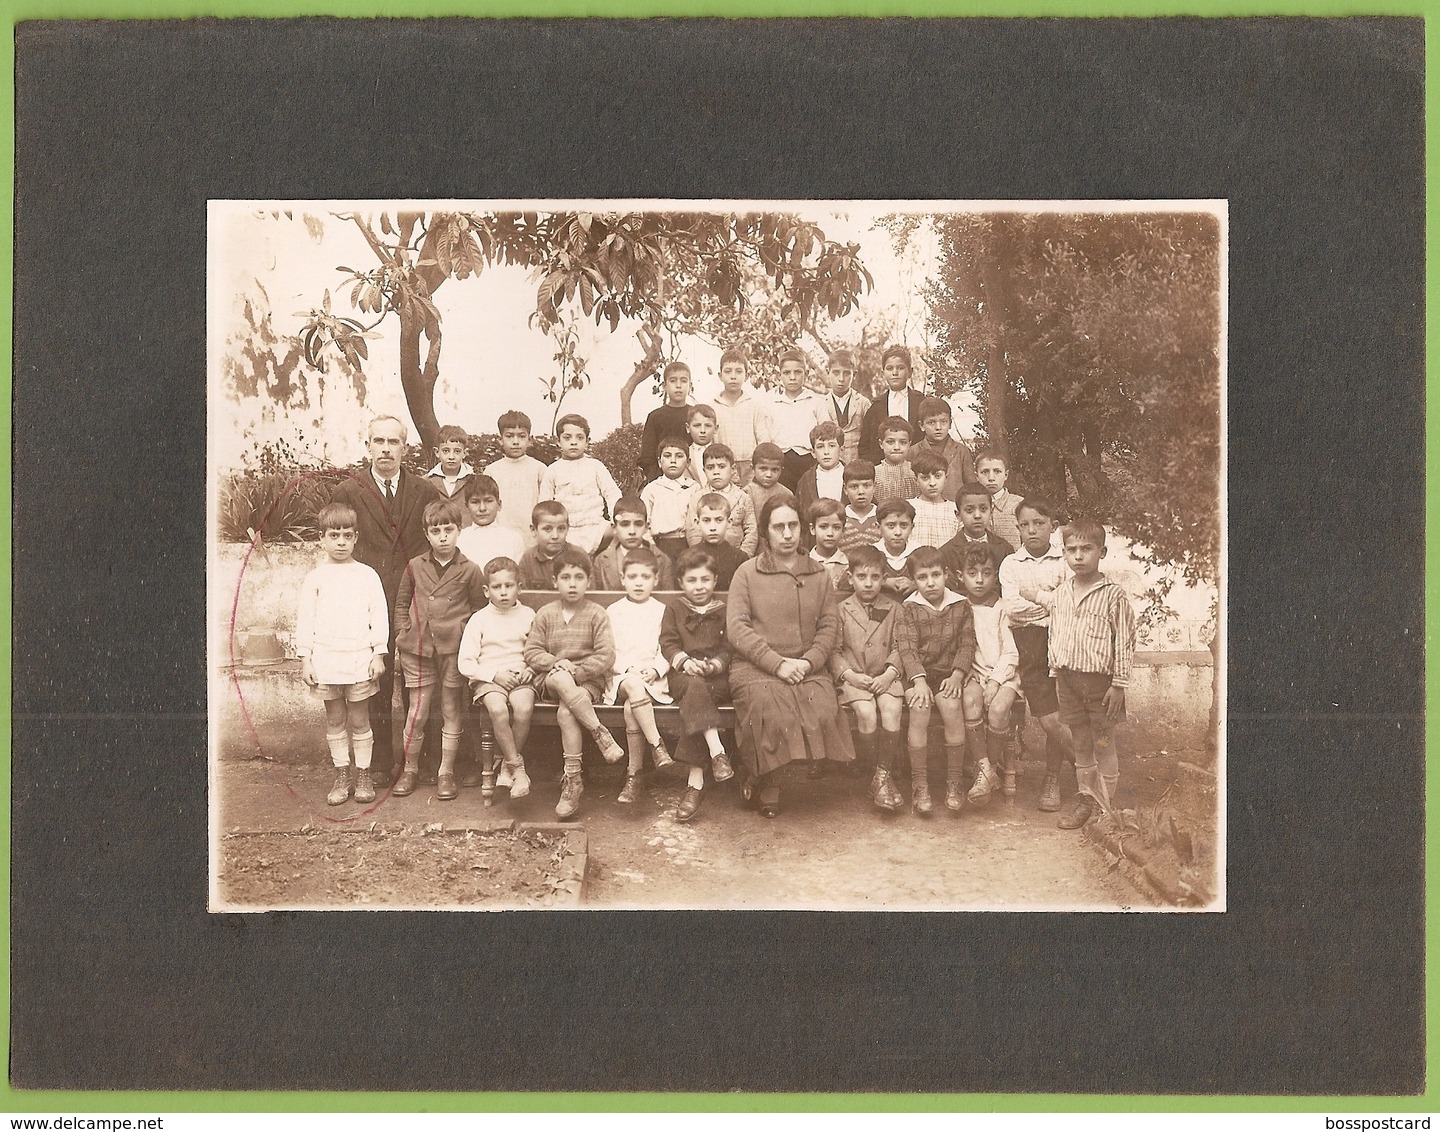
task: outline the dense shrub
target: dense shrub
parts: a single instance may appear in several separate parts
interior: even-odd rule
[[[602,439],[591,443],[590,454],[605,465],[625,494],[637,494],[642,486],[641,475],[638,465],[643,426],[639,424],[623,425]]]
[[[348,468],[319,468],[303,466],[299,458],[276,446],[267,446],[259,468],[226,475],[221,481],[218,513],[218,538],[223,542],[249,543],[257,537],[268,543],[316,541],[321,536],[314,523],[319,510],[328,502],[337,483],[366,464],[362,461]],[[641,487],[638,457],[642,425],[623,426],[590,446],[592,455],[606,465],[624,492],[634,495]],[[468,445],[468,459],[477,470],[502,457],[497,434],[471,434]],[[436,465],[432,455],[418,445],[410,445],[402,462],[406,470],[423,477]],[[533,436],[528,454],[548,465],[558,458],[558,445],[552,436]]]
[[[247,543],[259,539],[268,543],[313,541],[321,536],[315,525],[316,514],[329,500],[335,486],[348,472],[338,469],[298,469],[290,470],[248,471],[227,476],[221,483],[218,507],[218,535],[221,541]]]

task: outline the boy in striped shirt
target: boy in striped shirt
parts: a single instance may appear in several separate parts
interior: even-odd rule
[[[1099,523],[1084,521],[1068,524],[1062,531],[1065,558],[1072,575],[1052,588],[1022,587],[1020,595],[1050,609],[1049,665],[1056,678],[1061,720],[1071,728],[1077,779],[1077,793],[1060,815],[1058,826],[1065,829],[1079,828],[1112,805],[1119,773],[1114,727],[1125,719],[1125,691],[1129,681],[1135,641],[1135,621],[1129,599],[1121,587],[1099,570],[1100,560],[1106,555],[1106,533]]]

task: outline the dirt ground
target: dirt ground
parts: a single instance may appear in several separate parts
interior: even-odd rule
[[[572,904],[581,890],[581,858],[567,833],[444,831],[436,825],[379,825],[352,830],[308,828],[302,832],[232,833],[222,839],[219,884],[228,902],[249,908],[404,908],[549,907]]]
[[[589,861],[582,902],[587,907],[629,908],[1004,909],[1142,909],[1158,906],[1161,896],[1151,887],[1136,884],[1131,867],[1081,832],[1058,830],[1055,816],[1035,809],[1044,767],[1028,761],[1016,797],[951,815],[943,808],[943,772],[932,773],[938,790],[936,816],[924,820],[907,811],[890,816],[872,808],[864,795],[869,772],[827,764],[825,777],[810,780],[803,766],[791,766],[783,784],[783,813],[767,820],[741,803],[735,782],[707,787],[701,813],[688,825],[673,818],[685,782],[680,768],[646,776],[640,801],[632,807],[615,803],[622,771],[587,757],[585,799],[575,825],[588,833]],[[324,765],[285,765],[262,760],[220,761],[213,772],[220,897],[240,903],[227,889],[249,874],[244,860],[262,852],[254,833],[380,825],[484,832],[516,822],[553,822],[560,777],[559,758],[541,749],[528,759],[534,784],[530,797],[513,803],[499,790],[494,805],[485,809],[478,789],[464,790],[455,801],[440,802],[429,786],[404,799],[385,796],[369,807],[323,805],[332,774]],[[1158,757],[1150,745],[1123,760],[1121,804],[1140,814],[1175,805],[1187,788],[1173,751]],[[278,867],[277,902],[292,906],[313,896],[304,866]],[[293,843],[296,853],[361,845],[353,832],[322,839],[314,834]],[[1188,822],[1196,849],[1214,859],[1213,819],[1205,835],[1203,813]],[[415,877],[428,871],[447,876],[445,861],[431,858],[423,869],[410,866],[404,888],[414,907]],[[459,890],[443,884],[425,899],[452,908]],[[381,904],[385,894],[376,889],[363,894]]]

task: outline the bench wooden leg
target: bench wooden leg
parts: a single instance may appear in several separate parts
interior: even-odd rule
[[[477,727],[477,747],[482,780],[481,791],[484,807],[492,807],[495,791],[495,782],[496,746],[488,711],[481,705],[476,705],[480,709],[474,714]]]

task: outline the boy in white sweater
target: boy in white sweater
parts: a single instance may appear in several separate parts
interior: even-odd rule
[[[539,487],[546,465],[528,454],[533,429],[527,414],[513,410],[502,413],[497,422],[501,457],[488,464],[484,470],[494,481],[506,506],[498,521],[519,533],[527,550],[534,545],[534,535],[529,523],[533,507],[540,500]]]
[[[605,514],[621,498],[622,492],[605,464],[587,455],[590,433],[588,421],[583,416],[568,414],[557,421],[557,439],[561,458],[545,469],[541,477],[539,493],[541,500],[556,500],[565,506],[569,520],[569,542],[589,555],[593,555],[613,533]]]
[[[994,560],[990,547],[980,544],[965,548],[960,561],[960,581],[972,611],[977,646],[974,661],[962,694],[967,740],[978,767],[974,783],[967,796],[975,804],[984,804],[1000,782],[1000,767],[1004,765],[1004,789],[1007,796],[1013,796],[1015,788],[1014,767],[1005,762],[1004,753],[1011,712],[1019,691],[1018,656],[1005,605],[1000,600]]]
[[[369,700],[378,690],[377,678],[383,673],[388,649],[389,625],[387,603],[378,573],[353,558],[357,537],[357,515],[350,506],[332,503],[321,510],[316,523],[322,532],[323,561],[308,573],[301,585],[295,632],[295,650],[301,661],[301,678],[325,704],[327,742],[337,776],[326,800],[329,805],[341,805],[351,797],[350,764],[352,742],[357,772],[352,795],[358,803],[376,801],[370,770],[374,741],[369,719]]]
[[[654,703],[670,703],[667,676],[669,668],[659,644],[661,622],[667,607],[653,596],[659,572],[659,561],[654,551],[643,547],[627,552],[621,578],[626,597],[606,609],[615,643],[615,660],[606,698],[607,702],[624,704],[628,758],[626,779],[616,801],[627,805],[638,800],[638,776],[643,768],[644,746],[649,744],[657,771],[674,764],[659,732],[654,715]]]
[[[489,715],[491,729],[502,756],[502,768],[498,784],[492,766],[482,766],[482,797],[491,797],[495,785],[509,786],[511,800],[526,797],[531,786],[522,755],[530,730],[537,687],[537,674],[524,663],[524,642],[535,616],[534,610],[518,601],[520,586],[518,563],[506,557],[495,557],[484,566],[486,605],[471,615],[462,635],[457,663],[460,673],[470,680],[473,703],[482,704]]]

